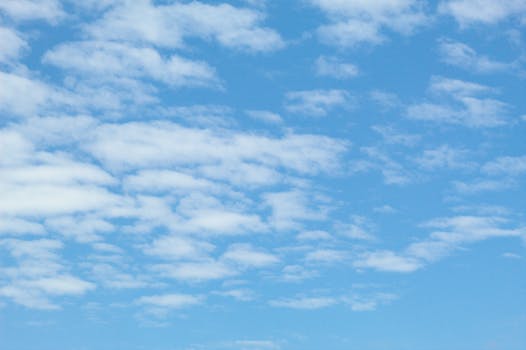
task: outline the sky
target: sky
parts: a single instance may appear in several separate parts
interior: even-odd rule
[[[0,0],[0,350],[525,350],[526,344],[526,0],[288,0],[178,1],[174,0]]]

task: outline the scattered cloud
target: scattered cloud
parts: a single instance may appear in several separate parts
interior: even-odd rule
[[[458,23],[463,27],[475,24],[495,24],[508,18],[514,16],[523,16],[526,12],[526,3],[522,0],[513,0],[502,2],[497,2],[490,0],[447,0],[440,3],[438,7],[438,12],[444,14],[453,16]]]
[[[489,175],[494,175],[517,176],[526,173],[526,156],[519,156],[515,157],[511,156],[504,156],[488,162],[482,166],[482,171]]]
[[[28,45],[25,39],[15,30],[11,28],[0,26],[0,63],[10,63],[14,62],[19,58],[23,51],[27,49]]]
[[[489,128],[501,126],[506,124],[509,108],[508,104],[496,99],[480,96],[491,92],[493,90],[486,86],[458,80],[439,77],[433,77],[431,81],[430,91],[436,94],[438,102],[427,102],[409,105],[407,109],[407,115],[410,119],[433,122],[440,124],[445,124],[460,125],[472,128]]]
[[[263,110],[248,110],[246,112],[248,116],[254,119],[268,123],[273,124],[279,124],[283,123],[283,120],[280,115],[269,111]]]
[[[375,251],[362,254],[358,259],[353,262],[354,268],[369,268],[381,271],[407,273],[415,271],[421,267],[421,263],[416,259],[412,257],[408,257],[394,253],[395,252],[385,251]]]
[[[163,294],[161,295],[143,296],[137,299],[136,302],[138,304],[153,307],[165,309],[179,309],[196,305],[200,304],[203,300],[203,298],[199,296],[190,295],[186,294]]]
[[[159,47],[176,48],[181,48],[186,45],[185,40],[191,38],[199,38],[205,40],[212,40],[225,47],[243,51],[258,52],[272,51],[282,48],[285,44],[283,38],[274,30],[260,25],[265,16],[260,12],[253,9],[235,7],[228,4],[206,4],[198,1],[187,3],[178,2],[170,4],[161,4],[157,5],[148,0],[119,3],[105,12],[102,18],[84,27],[87,35],[100,40],[117,40],[154,45]]]
[[[361,44],[379,44],[386,40],[387,32],[394,32],[399,34],[408,35],[415,31],[418,27],[425,25],[427,21],[427,16],[424,11],[423,2],[415,0],[401,1],[377,1],[373,2],[359,1],[310,0],[311,3],[325,13],[331,22],[318,28],[318,35],[323,42],[343,48],[352,47]]]
[[[277,307],[297,309],[311,310],[324,308],[335,305],[337,302],[334,298],[326,297],[301,297],[296,299],[284,299],[272,300],[268,303],[272,306]]]
[[[422,168],[429,171],[431,170],[446,169],[466,169],[473,168],[476,164],[468,160],[469,158],[469,150],[454,148],[448,145],[442,145],[434,149],[428,149],[423,151],[422,155],[415,159],[415,162]]]
[[[227,251],[222,255],[222,259],[233,263],[242,267],[247,267],[260,268],[275,264],[280,260],[277,257],[269,253],[254,248],[248,244],[236,244],[229,247]]]
[[[357,66],[351,63],[345,62],[333,57],[320,56],[315,63],[316,72],[319,76],[323,76],[330,77],[338,79],[348,79],[356,77],[359,73],[359,70]]]
[[[493,60],[483,55],[478,54],[473,48],[463,43],[447,39],[439,40],[439,51],[442,57],[442,61],[450,65],[459,67],[477,73],[491,73],[507,71],[513,69],[513,63],[507,63]]]
[[[187,86],[219,86],[219,81],[214,69],[204,62],[187,59],[177,55],[164,58],[154,49],[147,47],[136,47],[121,43],[98,41],[85,41],[62,44],[48,51],[43,57],[43,62],[57,66],[63,70],[77,73],[90,79],[99,81],[110,80],[118,83],[118,80],[126,79],[145,78],[158,81],[174,87]]]
[[[285,109],[290,112],[290,113],[316,117],[322,117],[326,116],[335,109],[339,108],[348,109],[354,107],[354,101],[350,93],[344,90],[334,90],[314,90],[296,91],[288,92],[286,95]]]
[[[4,13],[8,16],[17,21],[22,21],[41,20],[46,21],[52,24],[56,24],[60,20],[66,17],[66,13],[63,9],[59,0],[5,0],[0,5],[0,12]]]
[[[374,125],[371,129],[381,135],[384,141],[388,144],[398,144],[409,147],[416,145],[421,139],[421,135],[406,133],[397,129],[390,125]]]

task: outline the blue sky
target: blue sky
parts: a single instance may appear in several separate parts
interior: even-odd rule
[[[412,350],[526,350],[526,86],[526,0],[381,0],[201,1],[105,0],[2,0],[0,10],[0,350],[87,349],[210,350]]]

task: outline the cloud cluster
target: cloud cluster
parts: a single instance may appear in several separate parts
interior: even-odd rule
[[[424,3],[417,0],[399,0],[393,1],[387,0],[373,1],[354,0],[350,1],[338,0],[309,0],[312,4],[324,12],[330,20],[330,23],[319,27],[317,31],[320,39],[326,43],[346,48],[362,44],[379,44],[386,40],[386,32],[393,32],[405,35],[409,35],[417,28],[426,24],[428,20],[424,10]]]

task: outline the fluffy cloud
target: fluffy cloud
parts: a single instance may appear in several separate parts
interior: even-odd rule
[[[433,122],[443,124],[454,124],[472,128],[488,128],[501,126],[506,124],[509,106],[505,103],[499,100],[487,97],[480,96],[491,92],[493,90],[486,86],[458,80],[438,77],[434,77],[431,82],[430,90],[435,94],[440,102],[436,103],[432,102],[427,102],[410,105],[407,109],[407,116],[412,119]]]
[[[18,21],[35,20],[44,20],[51,23],[55,23],[66,16],[66,14],[62,8],[59,0],[5,0],[0,3],[0,12],[4,12],[5,14]]]
[[[301,309],[310,310],[323,308],[331,306],[338,302],[333,298],[327,297],[302,297],[295,299],[287,299],[273,300],[269,302],[271,306],[278,307],[290,308],[295,309]]]
[[[288,92],[286,95],[285,107],[290,113],[301,114],[308,116],[322,117],[327,115],[336,108],[343,108],[347,109],[353,107],[354,103],[353,99],[347,91],[334,89],[332,90],[314,90],[296,91]]]
[[[182,259],[199,260],[207,258],[209,253],[213,251],[215,247],[211,244],[203,241],[198,241],[190,238],[175,236],[168,236],[159,238],[152,242],[152,244],[145,247],[144,252],[149,255],[169,260],[178,260]]]
[[[302,173],[315,173],[329,171],[338,166],[338,158],[346,149],[345,142],[321,136],[290,134],[280,138],[211,130],[185,127],[169,122],[106,124],[95,130],[93,140],[85,146],[96,158],[112,168],[130,168],[165,165],[221,163],[239,163],[250,161],[264,165],[287,168]]]
[[[8,149],[2,149],[4,165],[0,177],[0,206],[2,213],[12,215],[38,216],[42,215],[75,213],[81,211],[89,211],[104,208],[117,204],[119,201],[118,197],[106,189],[105,185],[113,184],[114,180],[108,173],[91,164],[77,162],[58,154],[34,151],[30,143],[26,143],[26,147],[17,152],[11,153]],[[22,139],[18,142],[28,142]],[[11,134],[13,138],[18,134]]]
[[[315,63],[316,73],[321,76],[325,76],[334,78],[339,79],[347,79],[352,78],[358,75],[359,71],[358,67],[351,63],[341,61],[336,58],[330,57],[320,56]]]
[[[162,47],[176,48],[185,46],[185,39],[195,37],[207,40],[213,40],[225,47],[256,52],[277,50],[285,44],[279,34],[273,30],[259,25],[264,17],[261,13],[252,9],[237,8],[227,4],[210,5],[198,2],[183,3],[179,2],[165,5],[156,5],[148,0],[125,1],[107,11],[101,19],[85,27],[85,31],[91,36],[100,39],[116,39],[133,42],[147,43]]]
[[[405,273],[412,272],[420,268],[421,264],[416,258],[399,255],[390,251],[375,251],[373,252],[369,252],[362,255],[353,263],[354,267],[359,268],[372,268],[381,271],[398,272]]]
[[[61,89],[32,78],[12,73],[0,72],[0,85],[4,87],[0,92],[0,111],[12,117],[17,116],[33,116],[37,114],[43,114],[47,111],[58,107],[67,109],[73,106],[80,106],[82,100],[78,97]],[[31,98],[27,97],[26,91],[32,91]]]
[[[228,250],[222,255],[222,259],[239,265],[243,267],[254,267],[259,268],[275,264],[280,260],[276,256],[254,248],[248,244],[236,244],[231,246],[230,246]]]
[[[207,261],[199,262],[187,262],[172,264],[173,265],[163,264],[154,266],[154,269],[159,272],[163,276],[181,281],[194,282],[203,282],[211,280],[223,279],[227,277],[235,276],[238,272],[235,268],[224,263],[211,260]]]
[[[451,169],[467,169],[476,165],[472,162],[468,161],[469,152],[467,150],[455,148],[448,145],[442,145],[434,149],[428,149],[423,151],[422,155],[415,159],[415,162],[421,167],[426,170]]]
[[[321,9],[330,19],[331,23],[318,28],[318,34],[323,42],[341,47],[352,47],[361,43],[378,44],[386,39],[385,32],[389,31],[407,35],[412,33],[418,27],[426,23],[427,17],[423,11],[423,3],[416,0],[400,0],[392,1],[388,0],[374,1],[352,0],[348,1],[342,0],[309,0],[313,5]]]
[[[451,15],[461,26],[465,26],[479,23],[486,24],[494,24],[513,16],[524,16],[526,13],[526,2],[522,0],[494,1],[490,0],[449,0],[440,2],[438,9],[440,13]]]
[[[519,156],[515,157],[511,156],[504,156],[488,162],[483,166],[482,170],[486,173],[492,175],[502,175],[517,176],[526,173],[526,156]]]
[[[261,110],[249,110],[248,112],[247,110],[247,115],[254,119],[269,123],[275,124],[279,124],[283,122],[283,120],[280,115],[269,111]]]
[[[525,227],[511,227],[508,218],[497,216],[457,216],[437,218],[424,223],[421,226],[432,230],[427,238],[410,244],[400,253],[387,250],[372,251],[363,253],[352,262],[355,268],[369,268],[381,271],[407,273],[415,271],[423,267],[427,264],[438,260],[450,254],[454,251],[466,245],[493,238],[519,238],[524,236],[526,232]]]
[[[185,294],[164,294],[162,295],[143,296],[136,300],[137,303],[142,305],[151,306],[162,308],[173,309],[178,309],[195,305],[202,303],[202,297]]]
[[[198,86],[217,85],[218,81],[214,69],[204,62],[189,60],[177,55],[172,55],[166,58],[162,57],[156,50],[146,47],[136,47],[114,42],[88,41],[63,44],[47,52],[43,57],[43,61],[54,65],[64,70],[74,71],[93,79],[103,80],[110,79],[115,80],[125,78],[146,78],[158,81],[174,86]]]
[[[59,306],[52,302],[51,297],[78,296],[95,289],[95,284],[71,275],[62,264],[57,251],[63,248],[63,244],[59,241],[47,239],[31,240],[5,239],[0,241],[0,249],[6,249],[15,260],[17,265],[0,268],[3,276],[0,280],[0,296],[6,297],[21,305],[30,308],[49,310],[59,308]]]
[[[0,63],[10,63],[17,59],[20,55],[24,49],[28,48],[27,42],[23,39],[19,33],[12,29],[6,27],[0,26]]]
[[[487,73],[500,72],[512,69],[514,64],[495,61],[483,55],[478,54],[473,48],[463,43],[450,40],[441,40],[439,43],[439,51],[442,56],[442,59],[445,63],[479,73]]]

